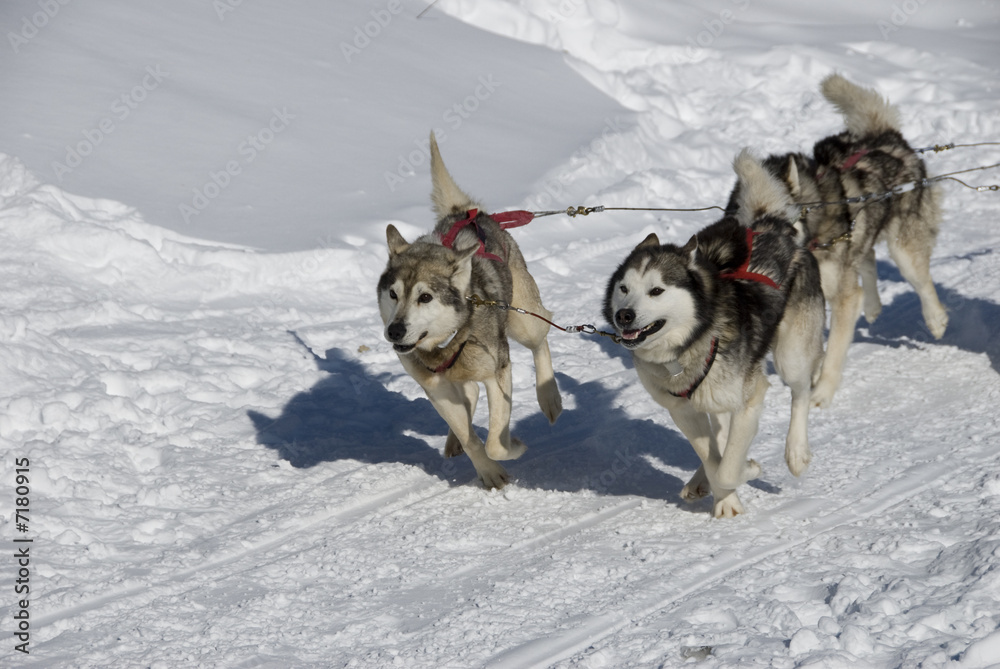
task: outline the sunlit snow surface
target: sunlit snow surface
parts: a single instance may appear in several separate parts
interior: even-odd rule
[[[608,206],[697,207],[724,203],[732,184],[731,160],[743,145],[764,153],[805,149],[842,122],[817,91],[820,78],[836,70],[898,103],[912,145],[1000,141],[1000,7],[997,2],[660,2],[656,0],[458,0],[420,1],[17,2],[0,6],[0,286],[0,505],[4,554],[0,665],[23,667],[740,667],[987,667],[1000,661],[1000,302],[1000,195],[945,183],[945,215],[931,270],[952,321],[943,341],[930,339],[914,292],[880,248],[879,291],[885,308],[875,325],[861,319],[834,406],[811,414],[812,465],[800,480],[782,462],[790,393],[774,374],[753,453],[765,473],[740,491],[747,513],[733,520],[712,520],[710,501],[685,506],[678,492],[699,464],[691,448],[641,387],[625,351],[603,340],[553,332],[549,339],[566,410],[553,428],[536,409],[530,353],[514,346],[514,432],[530,446],[504,491],[483,491],[467,459],[443,460],[445,426],[384,340],[374,297],[390,221],[410,238],[432,227],[425,138],[435,128],[455,180],[492,210]],[[598,323],[604,283],[625,254],[649,232],[679,243],[713,220],[713,213],[610,213],[542,218],[514,232],[557,323]],[[30,538],[30,655],[18,652],[15,546]],[[931,175],[999,162],[1000,150],[980,146],[925,156]],[[15,523],[16,460],[29,460],[30,511],[24,532]],[[962,177],[972,185],[1000,183],[995,169]]]

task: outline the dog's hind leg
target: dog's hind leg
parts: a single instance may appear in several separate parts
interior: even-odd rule
[[[900,235],[888,237],[888,246],[890,255],[905,279],[913,286],[921,301],[922,313],[927,328],[935,339],[939,339],[944,335],[948,322],[948,314],[939,300],[929,269],[933,238],[927,243],[922,244],[915,240]]]
[[[526,450],[526,445],[510,435],[510,420],[512,400],[512,379],[510,362],[508,362],[492,377],[488,378],[484,381],[489,409],[489,429],[485,449],[486,454],[493,460],[509,460],[519,458]]]
[[[790,423],[786,439],[785,458],[789,469],[794,476],[801,475],[811,460],[807,429],[811,398],[812,381],[823,362],[823,330],[825,318],[825,303],[820,289],[818,272],[814,263],[808,261],[795,276],[782,320],[779,324],[774,343],[773,354],[775,367],[782,380],[790,387],[792,398]]]
[[[862,260],[859,269],[864,298],[864,314],[868,323],[874,323],[882,311],[882,305],[879,297],[877,285],[877,267],[874,249],[871,249]]]
[[[826,353],[819,379],[813,388],[811,400],[815,406],[828,407],[841,382],[848,349],[853,340],[855,327],[862,308],[862,293],[858,281],[857,271],[852,267],[844,267],[840,273],[834,293],[830,301],[831,311],[829,334]]]
[[[452,383],[442,379],[432,387],[425,389],[432,404],[449,426],[449,441],[452,435],[460,442],[461,448],[470,458],[483,485],[489,489],[500,489],[509,482],[509,475],[503,467],[487,456],[483,443],[473,429],[472,418],[479,391],[476,382]]]
[[[508,335],[532,352],[536,378],[536,395],[540,408],[551,424],[555,422],[562,410],[562,401],[555,378],[547,337],[550,326],[540,318],[515,312],[509,312],[508,321]],[[548,319],[552,318],[551,314],[542,304],[537,286],[525,267],[518,267],[516,262],[512,257],[513,295],[513,303],[528,311],[535,313]]]

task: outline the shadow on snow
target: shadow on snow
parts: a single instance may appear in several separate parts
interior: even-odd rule
[[[348,459],[369,463],[402,463],[412,465],[453,485],[469,484],[476,476],[467,456],[445,459],[440,455],[448,428],[426,398],[412,399],[385,387],[389,375],[372,376],[363,365],[337,349],[330,349],[324,358],[314,357],[319,368],[331,374],[310,389],[293,396],[276,419],[254,411],[247,412],[256,430],[258,443],[272,449],[296,468],[308,468],[327,462]],[[530,446],[523,458],[504,464],[519,487],[567,492],[589,490],[604,495],[635,495],[664,500],[699,513],[711,508],[708,501],[692,505],[682,503],[678,497],[687,477],[701,464],[684,437],[674,430],[649,419],[637,419],[628,415],[617,400],[618,393],[595,381],[581,383],[568,376],[556,374],[564,400],[572,395],[576,407],[564,410],[555,427],[537,410],[512,426],[512,432]],[[516,393],[515,404],[536,403],[533,391]],[[621,348],[607,342],[608,357],[619,357]],[[663,470],[667,468],[684,469],[685,481]],[[668,414],[657,407],[657,418],[663,421]],[[485,438],[485,428],[477,426],[480,436]],[[631,370],[622,369],[623,374],[635,375]],[[484,394],[479,403],[485,407]]]
[[[248,414],[256,429],[258,443],[272,449],[296,468],[308,468],[326,462],[348,459],[369,463],[400,463],[412,465],[455,486],[474,479],[474,471],[467,457],[444,459],[441,454],[447,427],[426,398],[412,399],[385,387],[390,375],[371,375],[362,364],[333,348],[322,358],[314,356],[317,366],[331,375],[290,400],[276,419],[250,410]],[[556,375],[564,398],[572,396],[576,407],[565,410],[554,427],[537,410],[511,428],[530,448],[523,458],[504,464],[519,487],[569,492],[587,490],[606,495],[635,495],[664,500],[695,512],[710,508],[710,499],[690,506],[678,501],[684,481],[664,469],[681,469],[687,477],[701,464],[682,434],[653,420],[630,417],[622,408],[618,393],[596,380],[582,383],[564,374]],[[943,339],[935,341],[924,325],[918,297],[912,290],[900,295],[884,308],[876,323],[856,331],[855,341],[914,348],[938,343],[989,356],[993,370],[1000,372],[1000,305],[937,286],[939,297],[949,311],[950,323]],[[630,356],[624,349],[601,337],[597,345],[608,358],[622,361],[622,373],[634,378]],[[881,280],[904,281],[895,267],[881,260],[877,266]],[[748,484],[766,492],[777,492],[780,488],[759,479]],[[514,403],[536,402],[532,392],[519,392]],[[659,421],[668,420],[666,411],[655,407]]]
[[[862,330],[867,329],[867,335],[860,331],[856,333],[855,341],[881,344],[889,346],[918,348],[926,344],[950,345],[972,353],[985,353],[989,359],[993,370],[1000,373],[1000,305],[979,298],[968,298],[953,290],[936,285],[939,298],[949,313],[949,325],[942,340],[935,340],[924,323],[919,299],[912,289],[898,296],[888,305],[884,306],[881,314],[874,324],[869,325],[862,319],[858,320]],[[878,275],[881,280],[901,282],[905,281],[895,266],[883,261],[878,261]]]

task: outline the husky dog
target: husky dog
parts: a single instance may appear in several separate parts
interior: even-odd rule
[[[812,393],[815,406],[828,406],[840,384],[847,351],[853,337],[854,327],[863,307],[867,322],[874,322],[880,313],[874,244],[883,239],[887,242],[889,254],[919,296],[925,325],[936,339],[943,337],[949,317],[939,300],[928,268],[941,217],[939,189],[921,184],[927,176],[924,163],[901,135],[899,111],[872,89],[861,88],[835,73],[822,80],[821,92],[845,117],[846,130],[815,143],[813,160],[799,153],[768,157],[764,165],[784,182],[795,204],[834,202],[869,194],[882,194],[898,187],[914,188],[883,198],[871,198],[858,203],[807,207],[799,224],[805,242],[819,261],[823,292],[831,307],[830,329],[823,371]]]
[[[467,453],[486,488],[502,488],[508,481],[508,473],[495,461],[519,458],[527,447],[510,434],[512,379],[507,335],[532,351],[535,366],[537,400],[550,423],[554,423],[562,409],[547,341],[548,323],[516,312],[474,306],[469,300],[472,295],[519,306],[548,318],[552,315],[542,306],[539,291],[513,238],[454,183],[442,160],[433,132],[430,139],[433,208],[439,219],[434,232],[408,243],[391,223],[386,230],[389,260],[377,286],[379,306],[386,339],[392,344],[405,370],[421,385],[434,407],[450,427],[445,447],[445,457]],[[479,381],[485,385],[489,411],[489,431],[485,446],[473,429],[472,421],[479,395]]]
[[[775,367],[792,392],[791,418],[784,455],[790,471],[798,477],[812,459],[806,431],[812,383],[822,364],[822,334],[825,314],[818,267],[812,255],[796,242],[794,229],[788,217],[792,203],[784,187],[745,149],[733,162],[740,186],[736,215],[728,215],[694,235],[684,247],[661,243],[652,233],[633,250],[608,281],[603,314],[614,327],[623,345],[631,350],[640,381],[656,402],[667,408],[675,424],[689,440],[703,464],[680,493],[688,502],[713,494],[715,517],[732,517],[744,511],[735,489],[761,474],[758,462],[746,458],[756,432],[768,383],[762,368],[765,355],[773,350]]]

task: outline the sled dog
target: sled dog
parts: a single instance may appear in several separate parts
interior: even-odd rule
[[[515,305],[550,318],[551,314],[542,306],[539,291],[513,238],[454,182],[442,160],[433,132],[430,139],[433,208],[438,218],[434,231],[408,243],[391,223],[386,230],[389,260],[376,289],[385,338],[392,344],[405,370],[417,381],[450,429],[444,449],[446,458],[467,453],[486,488],[501,488],[509,481],[508,474],[497,461],[519,458],[527,447],[510,433],[512,381],[508,336],[532,351],[536,374],[536,396],[543,412],[553,424],[563,408],[554,375],[547,339],[549,325],[542,320],[510,311],[474,306],[468,298],[474,295]],[[489,411],[489,429],[485,445],[473,429],[472,421],[479,395],[479,382],[485,385]]]
[[[733,162],[739,184],[736,211],[698,232],[682,247],[660,243],[654,232],[633,249],[607,282],[603,313],[626,348],[630,349],[640,381],[656,402],[666,408],[703,463],[680,493],[689,502],[712,493],[715,517],[732,517],[744,511],[736,489],[762,472],[756,461],[747,459],[749,446],[756,433],[768,383],[763,370],[764,356],[771,350],[778,374],[792,389],[792,408],[784,455],[789,470],[798,477],[812,459],[806,431],[812,383],[821,366],[824,305],[816,259],[798,243],[788,213],[794,210],[785,187],[745,149]]]
[[[783,182],[796,204],[840,201],[868,194],[884,194],[894,188],[909,189],[882,199],[874,198],[859,203],[808,207],[797,225],[819,263],[823,293],[831,308],[829,335],[823,371],[812,393],[815,406],[828,406],[840,384],[846,356],[862,306],[868,323],[876,321],[882,307],[878,294],[874,245],[884,238],[891,258],[919,296],[925,325],[935,338],[942,338],[948,322],[948,314],[939,300],[928,268],[941,218],[939,188],[920,184],[927,176],[923,161],[901,135],[899,112],[874,90],[859,87],[836,73],[821,81],[821,93],[844,115],[846,130],[815,143],[812,159],[797,153],[769,157],[763,164]]]

